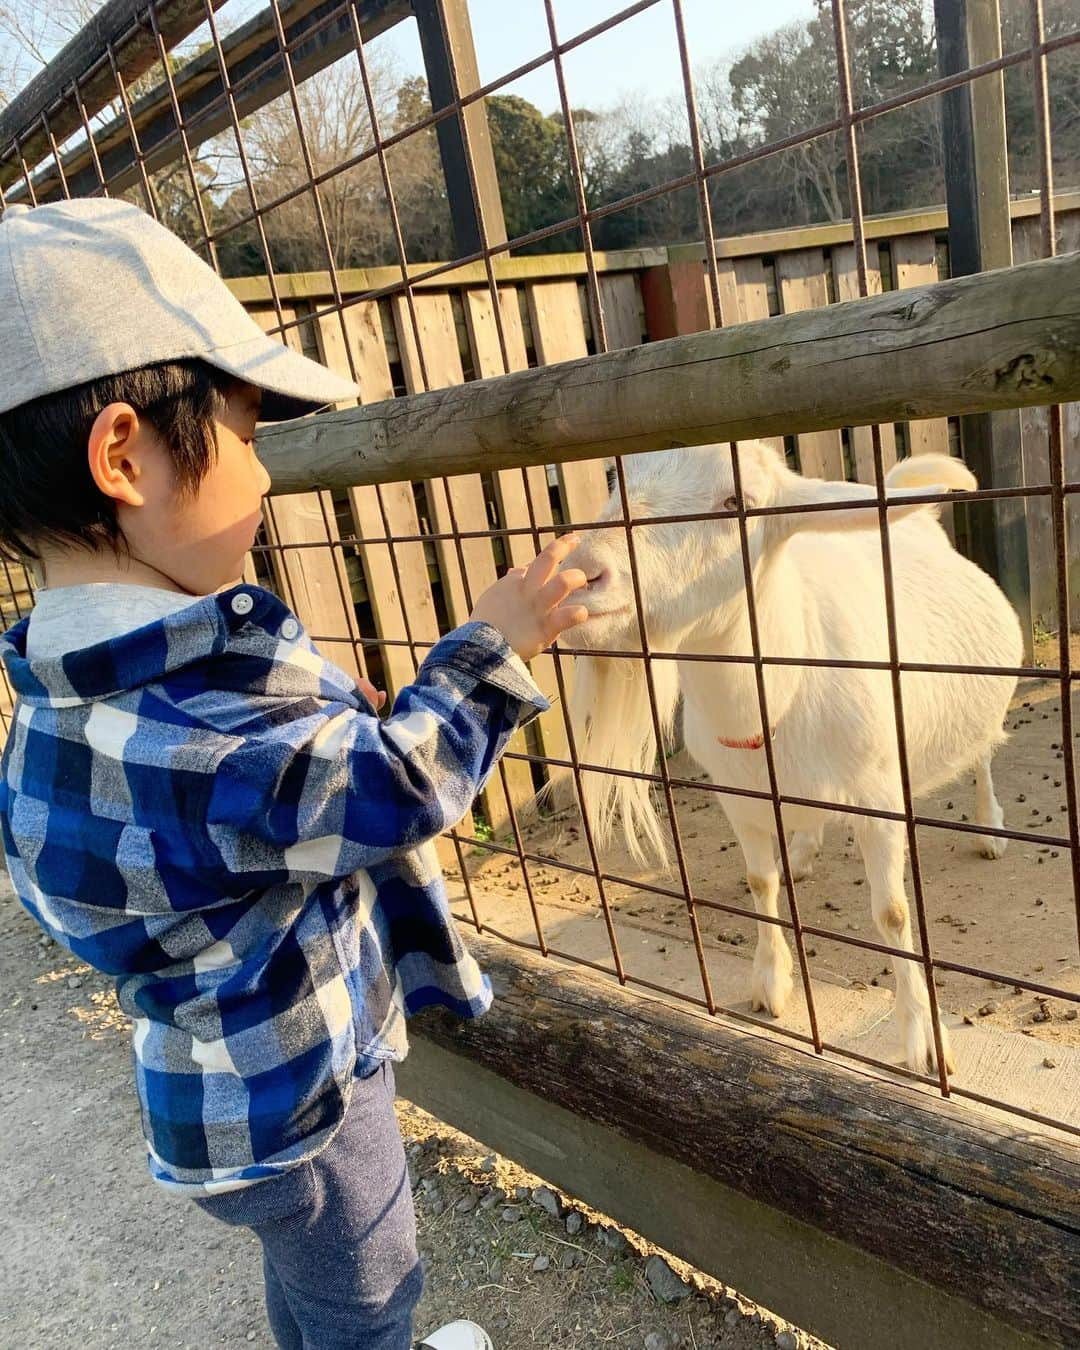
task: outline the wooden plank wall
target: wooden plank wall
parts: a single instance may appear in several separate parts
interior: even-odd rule
[[[28,615],[33,605],[32,579],[27,568],[0,558],[0,631],[5,631]],[[5,740],[14,706],[14,693],[4,666],[0,662],[0,749]]]
[[[454,534],[455,538],[435,540],[445,608],[450,628],[466,622],[476,600],[499,576],[491,538],[458,538],[491,528],[483,479],[478,475],[464,475],[456,478],[432,480],[424,485],[431,528],[438,535]],[[447,291],[414,294],[411,306],[405,296],[393,296],[392,310],[406,388],[410,393],[462,383],[465,377],[453,299]],[[535,790],[529,765],[521,760],[504,760],[505,790],[503,775],[496,773],[489,782],[484,803],[488,823],[496,834],[504,834],[511,818],[507,792],[516,812],[532,799]],[[524,735],[517,736],[512,748],[524,751]]]
[[[577,279],[536,283],[527,288],[529,313],[538,365],[548,365],[586,357],[588,350],[582,301]],[[558,477],[564,521],[585,523],[596,519],[608,496],[606,470],[603,461],[597,460],[558,466]],[[616,347],[627,344],[609,340],[609,346]]]
[[[339,540],[332,495],[323,491],[273,497],[264,503],[264,523],[268,542],[275,546],[270,557],[279,592],[335,663],[354,677],[366,674],[354,611],[349,599],[348,583],[341,549],[334,546]],[[267,332],[278,326],[277,310],[261,308],[252,311],[253,316]],[[276,335],[295,351],[304,353],[301,330],[296,326]],[[296,307],[282,307],[281,321],[288,324],[299,317]],[[292,548],[279,546],[300,544],[312,547]]]
[[[764,261],[759,257],[720,259],[717,263],[721,310],[720,323],[725,327],[754,320],[767,319],[770,314],[769,292]],[[772,446],[780,456],[785,455],[783,438],[763,438],[764,443]]]
[[[892,242],[892,259],[895,289],[901,290],[933,283],[939,280],[936,236],[932,232],[900,237]],[[928,419],[909,422],[907,428],[909,450],[911,454],[930,452],[948,454],[950,445],[948,421],[944,419]]]
[[[536,529],[538,536],[519,534],[505,536],[506,559],[512,567],[526,566],[541,547],[555,535],[546,466],[534,466],[526,470],[496,470],[493,476],[496,508],[502,529]],[[516,371],[528,367],[528,356],[518,289],[506,286],[497,292],[506,348],[506,361],[499,338],[490,293],[486,290],[470,290],[465,293],[465,312],[476,374],[481,379],[503,374],[505,365]],[[569,750],[564,711],[560,704],[554,659],[545,653],[534,660],[530,668],[539,688],[554,706],[538,723],[540,749],[553,758],[568,759]]]
[[[477,474],[423,483],[354,488],[349,494],[357,557],[382,659],[382,674],[391,694],[414,677],[417,662],[444,629],[465,623],[473,603],[505,566],[525,566],[535,555],[534,525],[541,545],[555,535],[557,506],[560,522],[594,520],[609,495],[604,462],[571,465],[550,478],[547,468],[492,472],[490,483]],[[316,356],[330,367],[359,380],[362,402],[393,397],[395,363],[407,393],[463,382],[468,367],[477,379],[528,367],[530,338],[536,363],[547,364],[588,355],[590,327],[583,303],[583,283],[571,277],[500,288],[499,301],[507,358],[504,362],[489,290],[472,287],[451,291],[417,290],[410,301],[404,296],[350,305],[341,316],[325,314],[311,322]],[[359,633],[351,591],[346,614],[337,580],[344,570],[341,549],[287,550],[273,554],[275,584],[314,633],[352,637],[362,663],[364,634]],[[268,508],[267,530],[273,542],[313,542],[339,538],[333,500],[324,492],[274,498]],[[601,278],[601,294],[608,348],[637,344],[644,338],[644,313],[638,276],[630,272]],[[553,658],[546,654],[532,664],[538,685],[555,706],[531,731],[532,746],[522,733],[511,748],[567,759],[569,746]],[[511,803],[516,813],[531,803],[537,784],[527,761],[506,759],[504,774],[490,781],[482,805],[488,823],[498,836],[508,831]],[[505,537],[498,550],[492,538],[459,538],[493,528],[530,531]],[[287,306],[284,320],[303,319],[320,300]],[[284,334],[295,350],[306,350],[303,323]],[[277,326],[275,311],[261,308],[253,312],[266,329]],[[417,537],[426,532],[435,535],[427,552]],[[405,536],[392,545],[377,541]]]

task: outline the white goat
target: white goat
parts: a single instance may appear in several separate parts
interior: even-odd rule
[[[880,537],[872,487],[802,478],[762,443],[743,443],[738,456],[745,506],[780,507],[870,499],[871,506],[747,519],[762,654],[769,656],[884,662],[888,654]],[[903,812],[891,677],[888,671],[767,665],[764,677],[779,791],[786,795],[849,805]],[[1016,614],[993,580],[954,551],[933,507],[907,502],[888,512],[900,661],[1008,667],[1020,664],[1023,644]],[[738,522],[730,519],[633,527],[645,625],[653,651],[752,655]],[[906,672],[900,676],[912,793],[928,794],[966,770],[976,771],[976,823],[1000,828],[1003,820],[989,766],[1015,685],[1013,677]],[[686,748],[716,784],[769,791],[754,667],[750,664],[660,660],[651,663],[661,719],[667,731],[681,690]],[[583,762],[651,772],[657,752],[642,661],[588,656],[578,660],[573,702]],[[624,466],[632,518],[736,509],[730,447],[708,446],[629,456]],[[621,526],[586,533],[566,565],[585,569],[590,622],[566,635],[567,642],[596,649],[633,649],[639,640],[625,532]],[[904,879],[906,828],[902,822],[848,813],[868,876],[873,919],[886,944],[914,950]],[[586,772],[586,807],[603,841],[619,811],[630,848],[640,860],[649,846],[663,856],[663,835],[646,782]],[[776,917],[779,886],[772,801],[723,793],[722,804],[741,846],[757,912]],[[919,1071],[934,1070],[933,1027],[924,976],[919,962],[895,956],[896,1002],[906,1064]],[[792,958],[780,926],[759,922],[751,1004],[780,1016],[792,991]],[[939,454],[901,461],[887,476],[890,503],[914,492],[974,487],[975,480],[961,462]],[[793,878],[808,874],[821,843],[825,811],[784,806]],[[978,836],[985,857],[1001,857],[1006,841],[996,836]],[[622,515],[615,494],[603,519]],[[942,1026],[948,1072],[954,1066]]]

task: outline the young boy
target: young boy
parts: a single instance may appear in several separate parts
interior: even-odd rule
[[[491,990],[456,935],[430,840],[462,817],[514,731],[548,706],[522,664],[587,615],[571,598],[585,575],[558,569],[574,541],[565,538],[485,592],[467,624],[437,642],[385,721],[375,715],[385,697],[322,659],[284,603],[239,578],[270,482],[253,449],[256,422],[294,416],[356,394],[355,386],[265,337],[214,273],[163,227],[124,202],[94,199],[6,211],[0,229],[0,550],[31,560],[42,582],[33,613],[0,641],[17,704],[2,763],[0,818],[9,869],[20,898],[48,934],[116,981],[120,1004],[134,1022],[135,1071],[152,1176],[229,1224],[250,1226],[262,1241],[268,1313],[279,1346],[307,1350],[406,1350],[421,1283],[410,1188],[394,1112],[392,1063],[406,1054],[405,1016],[433,1003],[473,1017],[488,1008]],[[443,1350],[492,1346],[479,1326],[457,1321],[422,1343]]]

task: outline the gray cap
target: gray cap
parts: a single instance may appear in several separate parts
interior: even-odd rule
[[[9,205],[0,220],[0,412],[94,379],[161,362],[195,357],[264,391],[262,420],[279,420],[358,396],[358,386],[267,336],[213,270],[172,233],[134,205],[115,199],[85,198],[30,207]]]

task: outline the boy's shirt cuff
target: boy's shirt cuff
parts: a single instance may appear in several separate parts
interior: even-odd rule
[[[429,652],[421,667],[440,667],[458,670],[476,680],[481,680],[503,691],[521,705],[516,721],[519,726],[526,725],[552,706],[534,682],[523,660],[512,650],[504,637],[494,626],[482,621],[470,621],[443,637]]]

